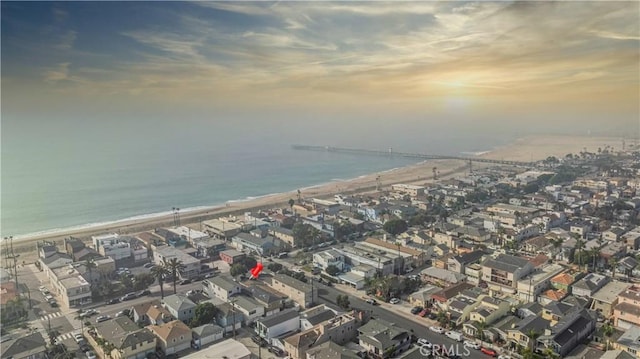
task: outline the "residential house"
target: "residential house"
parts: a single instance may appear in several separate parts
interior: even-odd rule
[[[448,259],[448,263],[447,269],[454,272],[465,274],[465,269],[467,265],[480,263],[483,257],[486,253],[480,250],[476,250],[471,252],[460,255],[453,256]]]
[[[169,322],[175,319],[169,311],[164,307],[162,305],[161,301],[156,299],[152,301],[140,303],[133,306],[132,310],[134,322],[146,325],[150,324],[154,325],[158,325]]]
[[[622,237],[621,242],[626,244],[627,248],[630,250],[636,250],[640,249],[640,227],[637,228],[620,236]]]
[[[608,230],[603,232],[602,233],[602,238],[607,241],[616,241],[621,238],[623,234],[627,232],[624,228],[618,227],[613,227]]]
[[[246,254],[242,252],[238,251],[234,249],[230,249],[228,250],[224,250],[219,253],[220,259],[230,265],[243,261],[246,257]]]
[[[571,287],[571,291],[573,295],[583,297],[590,297],[604,286],[610,281],[610,277],[595,273],[590,273],[585,276],[579,280],[574,283]]]
[[[555,301],[545,305],[542,309],[541,316],[544,319],[549,321],[551,325],[554,325],[567,315],[569,313],[576,310],[576,306],[569,303],[561,302],[555,302]]]
[[[423,281],[427,283],[437,285],[443,287],[460,283],[465,281],[466,277],[465,275],[460,273],[434,267],[430,267],[421,271],[420,274]]]
[[[277,254],[283,249],[283,242],[275,237],[269,236],[262,238],[245,233],[239,233],[233,237],[232,242],[236,249],[242,251],[247,251],[259,254],[261,256],[268,256]]]
[[[182,357],[182,359],[222,358],[239,359],[251,359],[252,357],[251,351],[244,345],[240,342],[233,339],[228,339],[221,342],[191,353]]]
[[[176,320],[160,325],[153,325],[149,326],[149,330],[156,336],[158,345],[166,355],[174,354],[190,348],[191,347],[192,333],[190,328],[180,320]]]
[[[537,340],[537,352],[545,352],[546,349],[550,349],[560,357],[564,357],[572,351],[577,345],[583,341],[595,330],[596,320],[587,310],[581,309],[572,312],[563,318],[557,323],[549,328],[546,328],[542,335]]]
[[[352,350],[346,348],[331,341],[329,341],[307,350],[305,359],[324,359],[328,358],[333,359],[360,359],[360,357]]]
[[[312,308],[305,310],[300,313],[300,328],[303,330],[307,330],[312,328],[321,323],[333,318],[338,315],[337,311],[325,305],[319,305]]]
[[[627,252],[627,247],[625,243],[619,242],[611,242],[606,245],[600,250],[600,254],[598,264],[602,267],[607,266],[614,261],[618,261],[624,257]]]
[[[528,316],[516,323],[511,329],[507,329],[508,337],[508,345],[512,348],[535,348],[533,338],[529,337],[530,333],[534,332],[539,334],[543,333],[550,328],[550,322],[541,317],[535,316]]]
[[[291,248],[295,248],[294,234],[292,230],[284,227],[269,227],[269,234],[285,243],[287,247]]]
[[[528,239],[523,242],[523,249],[527,252],[531,254],[536,254],[542,251],[549,246],[551,242],[550,238],[543,236],[538,236]]]
[[[71,263],[69,265],[53,269],[51,273],[50,279],[53,290],[60,298],[63,305],[68,308],[83,306],[92,303],[92,298],[91,285]]]
[[[618,303],[614,306],[613,317],[615,326],[621,329],[625,330],[629,328],[633,325],[640,326],[640,286],[632,285],[618,295]]]
[[[210,237],[199,239],[193,241],[193,246],[197,251],[196,257],[202,258],[203,257],[212,257],[219,256],[220,252],[224,251],[226,248],[226,243],[224,240]]]
[[[109,356],[115,359],[135,359],[144,358],[147,354],[156,352],[156,339],[153,333],[149,329],[145,328],[141,329],[127,317],[119,317],[103,322],[95,324],[96,335],[107,343],[111,343],[114,347],[110,353],[104,353],[101,347],[94,346],[99,353],[101,357]]]
[[[225,334],[231,332],[240,328],[245,319],[243,314],[236,309],[232,304],[224,303],[217,306],[218,311],[215,319],[217,324],[225,330]]]
[[[301,308],[306,308],[317,302],[317,289],[308,283],[304,283],[294,278],[281,274],[276,274],[272,279],[270,287],[282,293],[287,296],[295,302],[299,304]]]
[[[551,278],[550,283],[551,287],[559,290],[563,290],[564,292],[569,293],[570,291],[571,284],[573,284],[575,279],[570,273],[563,272]]]
[[[219,238],[228,239],[232,238],[238,234],[242,231],[242,225],[231,220],[223,218],[224,219],[215,219],[204,221],[202,223],[204,230],[209,233]]]
[[[192,301],[186,296],[182,294],[174,294],[165,297],[162,301],[162,305],[170,312],[173,317],[185,322],[189,322],[195,315],[195,310],[196,304]]]
[[[230,300],[234,304],[236,309],[241,313],[242,313],[245,320],[244,324],[248,325],[252,324],[256,319],[262,317],[264,314],[264,307],[254,299],[248,296],[239,295]]]
[[[490,326],[506,315],[511,310],[511,305],[508,301],[487,296],[484,296],[470,313],[469,322],[463,324],[463,330],[466,334],[474,337],[477,335],[480,328],[479,323],[483,323]]]
[[[433,304],[440,308],[445,308],[450,299],[454,297],[463,291],[470,288],[474,288],[475,286],[471,284],[462,282],[458,284],[447,287],[442,289],[438,292],[432,294]]]
[[[201,265],[200,260],[175,247],[166,245],[156,246],[152,245],[154,263],[161,266],[164,262],[168,262],[175,258],[184,265],[184,269],[179,274],[180,278],[189,279],[199,276],[200,274]]]
[[[548,288],[550,286],[550,282],[552,278],[566,270],[563,266],[553,263],[555,264],[546,264],[538,271],[530,273],[528,276],[524,277],[517,282],[518,297],[521,301],[526,302],[537,301],[538,295]]]
[[[203,291],[207,293],[211,298],[216,297],[221,299],[224,301],[228,301],[230,297],[240,293],[241,291],[241,285],[232,278],[228,276],[216,276],[202,281]]]
[[[612,281],[607,284],[598,291],[592,295],[593,300],[591,305],[591,309],[601,312],[603,316],[607,317],[611,315],[615,306],[618,302],[619,294],[628,289],[631,285],[627,283],[616,281]]]
[[[191,329],[192,331],[192,340],[195,345],[200,348],[207,345],[220,340],[223,339],[224,333],[224,329],[217,325],[208,323]]]
[[[497,291],[502,291],[508,293],[514,293],[519,280],[533,271],[533,265],[526,259],[505,254],[501,254],[494,258],[486,258],[482,264],[482,280],[488,284],[490,289]]]
[[[324,270],[329,266],[334,266],[343,272],[345,265],[345,259],[344,255],[340,252],[334,249],[330,249],[325,251],[319,252],[313,254],[313,265]]]
[[[363,347],[370,358],[381,359],[389,358],[399,354],[409,349],[411,341],[411,336],[408,331],[393,324],[379,319],[372,319],[366,324],[358,329],[358,333],[359,345]]]
[[[355,338],[358,334],[357,328],[358,324],[355,317],[353,315],[345,313],[323,322],[309,329],[288,337],[284,339],[284,349],[292,359],[301,359],[306,358],[307,351],[315,347],[328,341],[332,341],[341,345],[349,342]]]
[[[408,299],[410,304],[414,306],[429,307],[432,305],[434,300],[433,297],[434,294],[439,292],[443,289],[436,286],[430,285],[426,285],[420,290],[409,295]]]
[[[291,308],[266,318],[261,318],[256,320],[255,331],[258,335],[266,340],[271,344],[272,339],[283,335],[287,333],[294,333],[300,329],[300,318],[299,314],[295,308]]]
[[[35,332],[30,334],[19,336],[13,339],[10,338],[2,343],[0,357],[6,359],[48,359],[47,350],[47,344],[40,332]]]
[[[283,307],[284,308],[286,297],[277,291],[273,289],[255,282],[251,282],[248,286],[241,289],[243,293],[251,297],[264,307],[264,313],[266,317],[279,313]]]
[[[617,340],[614,344],[614,348],[631,354],[636,358],[640,357],[640,327],[633,325],[626,330]]]

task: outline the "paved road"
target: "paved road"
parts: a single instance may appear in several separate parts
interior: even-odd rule
[[[415,335],[419,338],[423,338],[434,344],[442,345],[448,348],[456,348],[458,354],[464,358],[477,359],[486,359],[490,357],[477,350],[470,349],[466,350],[461,343],[456,342],[443,335],[430,331],[427,324],[423,325],[418,322],[408,319],[381,306],[373,306],[350,294],[349,300],[352,308],[359,309],[370,310],[374,318],[382,319],[395,324],[400,327],[410,330]],[[318,287],[319,300],[323,303],[336,305],[336,296],[344,293],[332,287],[328,287],[322,284],[314,282]]]

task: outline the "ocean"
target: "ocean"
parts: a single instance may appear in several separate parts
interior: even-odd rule
[[[170,212],[173,207],[181,208],[182,213],[190,209],[220,205],[228,201],[241,200],[318,185],[334,180],[343,180],[413,164],[419,161],[409,159],[362,156],[292,150],[291,144],[327,145],[388,150],[443,154],[478,153],[513,141],[517,135],[467,133],[463,136],[456,130],[432,132],[397,131],[391,126],[376,131],[366,130],[359,134],[357,129],[316,128],[306,132],[302,126],[291,129],[281,126],[218,124],[199,123],[193,126],[181,124],[159,125],[150,130],[148,125],[117,123],[76,123],[54,122],[31,126],[4,122],[2,137],[2,197],[1,236],[19,236],[106,223],[133,217],[151,216]]]

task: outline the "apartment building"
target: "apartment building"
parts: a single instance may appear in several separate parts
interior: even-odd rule
[[[201,265],[199,260],[188,254],[180,249],[166,245],[159,246],[152,246],[154,258],[154,262],[156,265],[160,265],[164,262],[168,262],[175,258],[185,266],[184,270],[179,273],[180,278],[185,279],[191,279],[200,275],[200,271]]]
[[[358,326],[356,318],[352,314],[345,313],[327,320],[309,329],[288,337],[284,339],[284,349],[292,359],[305,359],[307,351],[319,345],[329,341],[342,345],[354,339],[358,334]]]
[[[408,331],[393,324],[379,319],[372,319],[366,324],[358,329],[358,333],[359,345],[364,348],[367,353],[368,357],[376,359],[386,359],[397,355],[409,349],[411,340],[411,336]]]
[[[640,287],[633,285],[620,293],[618,296],[618,302],[614,307],[614,326],[624,330],[628,329],[633,325],[640,326]]]
[[[270,287],[287,296],[302,308],[306,308],[317,302],[317,288],[313,288],[313,282],[309,283],[305,283],[289,276],[282,274],[276,274],[272,279]]]
[[[523,258],[513,256],[504,254],[500,254],[495,258],[487,258],[482,264],[482,280],[488,284],[490,289],[497,291],[501,291],[506,293],[515,294],[517,287],[517,283],[519,280],[533,271],[533,266],[531,262]]]

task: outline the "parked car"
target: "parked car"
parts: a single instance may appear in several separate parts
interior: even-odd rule
[[[462,344],[466,347],[472,348],[478,350],[482,347],[477,343],[469,341],[464,341],[464,344]]]
[[[98,323],[106,321],[112,318],[108,315],[101,315],[96,318],[96,323]]]
[[[129,310],[127,309],[123,309],[125,310],[122,310],[117,313],[116,313],[115,317],[124,317],[129,315]]]
[[[423,338],[419,338],[416,343],[422,347],[425,347],[429,349],[432,348],[433,345],[427,340]]]
[[[437,315],[433,312],[429,312],[431,313],[428,313],[427,317],[432,320],[436,320],[437,319]]]
[[[215,273],[208,273],[203,277],[206,279],[211,278],[215,276]]]
[[[95,359],[97,358],[96,354],[92,351],[87,351],[85,354],[87,358],[88,359]]]
[[[147,263],[142,267],[147,268],[151,268],[155,266],[155,264],[153,263]]]
[[[120,299],[118,298],[114,298],[110,299],[108,302],[107,300],[107,304],[116,304],[120,302]]]
[[[443,328],[434,326],[430,326],[432,327],[429,327],[429,331],[430,330],[436,333],[443,334],[445,333],[443,332],[445,332]]]
[[[423,309],[424,308],[420,306],[416,306],[412,308],[410,312],[413,314],[417,314],[421,312]]]
[[[398,298],[391,298],[389,302],[391,304],[396,304],[400,303],[401,300]]]
[[[86,341],[82,334],[78,333],[75,333],[74,335],[73,333],[74,339],[77,342],[75,343],[81,344]]]
[[[481,350],[481,352],[485,354],[490,356],[495,357],[497,356],[497,352],[494,349],[482,347],[480,350]]]
[[[281,349],[277,347],[273,346],[270,346],[268,349],[268,351],[276,355],[277,356],[284,356],[285,352]]]
[[[424,309],[417,314],[421,317],[425,317],[428,313],[429,315],[429,310],[425,308],[426,309]]]
[[[132,292],[125,294],[124,296],[119,299],[122,301],[126,301],[134,299],[137,297],[136,293]]]
[[[507,355],[500,355],[499,354],[498,359],[511,359],[511,357]]]
[[[193,282],[189,279],[185,279],[181,281],[180,282],[179,284],[181,285],[184,285],[192,283]]]
[[[151,291],[147,289],[148,290],[144,290],[138,293],[138,297],[146,295],[151,295]]]
[[[366,299],[366,303],[373,305],[377,305],[378,304],[376,300],[374,299],[368,298],[370,299]]]

